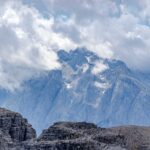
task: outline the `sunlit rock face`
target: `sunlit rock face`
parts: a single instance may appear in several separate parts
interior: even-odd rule
[[[84,121],[96,123],[97,125],[106,127],[129,124],[142,125],[150,125],[150,108],[149,110],[150,102],[150,74],[146,74],[138,73],[128,68],[122,61],[105,59],[99,57],[95,54],[85,49],[78,49],[67,52],[63,50],[58,51],[59,62],[60,62],[62,67],[58,70],[54,70],[35,78],[25,82],[22,89],[13,93],[7,91],[1,90],[0,99],[0,105],[15,111],[19,112],[27,118],[32,124],[39,134],[43,128],[47,128],[51,124],[57,121]]]

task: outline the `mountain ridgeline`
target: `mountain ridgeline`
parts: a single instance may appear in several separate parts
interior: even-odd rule
[[[124,62],[117,60],[112,60],[100,58],[95,54],[85,49],[78,48],[69,52],[62,50],[58,51],[59,61],[62,67],[57,70],[52,70],[40,76],[24,82],[22,89],[11,93],[2,89],[0,92],[0,106],[5,107],[20,113],[28,119],[39,134],[45,128],[57,121],[82,121],[91,122],[103,127],[108,127],[120,125],[150,125],[150,74],[145,74],[134,71],[128,68]]]
[[[37,139],[35,131],[25,118],[24,118],[18,113],[7,110],[3,108],[0,108],[0,150],[150,150],[150,127],[128,126],[124,126],[112,128],[101,128],[91,123],[81,122],[58,122],[54,124],[47,129],[45,129]]]

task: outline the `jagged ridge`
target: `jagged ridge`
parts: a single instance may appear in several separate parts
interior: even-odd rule
[[[58,122],[54,124],[54,125],[43,131],[41,135],[37,139],[36,136],[35,131],[30,124],[28,124],[27,120],[23,118],[20,114],[7,110],[3,108],[0,108],[0,150],[150,150],[150,127],[126,126],[111,128],[101,128],[91,123],[81,122]]]
[[[95,54],[85,49],[79,49],[81,48],[67,52],[63,50],[58,51],[59,62],[62,64],[62,68],[58,70],[53,70],[37,78],[35,78],[25,82],[22,90],[11,93],[0,91],[0,106],[19,112],[30,121],[39,134],[45,128],[60,120],[65,121],[83,121],[92,122],[100,126],[107,127],[132,124],[133,125],[150,125],[150,108],[149,110],[150,102],[150,83],[149,74],[143,74],[135,72],[127,67],[126,64],[121,61],[117,60],[102,59]]]

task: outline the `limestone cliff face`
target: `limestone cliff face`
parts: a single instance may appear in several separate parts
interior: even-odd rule
[[[3,108],[0,108],[0,150],[150,150],[150,127],[126,126],[111,128],[100,128],[95,125],[90,123],[80,122],[58,122],[51,126],[47,129],[43,131],[41,135],[37,139],[35,131],[29,123],[20,114],[7,110]]]
[[[7,150],[11,149],[18,146],[16,145],[20,145],[21,142],[30,140],[36,138],[36,133],[34,129],[32,127],[27,121],[26,119],[25,119],[18,113],[7,110],[3,108],[0,108],[0,150]]]
[[[38,142],[36,146],[36,148],[41,148],[41,150],[53,149],[60,150],[150,150],[150,128],[148,127],[129,126],[110,128],[100,128],[95,125],[90,123],[80,122],[77,123],[73,122],[58,122],[53,125],[46,130],[44,130],[37,140]]]

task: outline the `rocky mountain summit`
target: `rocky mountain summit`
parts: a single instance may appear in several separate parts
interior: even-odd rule
[[[27,119],[25,119],[18,113],[7,110],[3,108],[0,108],[0,150],[8,150],[10,149],[18,146],[18,143],[20,146],[20,142],[27,141],[35,138],[36,137],[36,133],[35,131],[29,123],[28,125]]]
[[[150,125],[150,108],[149,110],[150,102],[150,73],[143,73],[137,72],[128,67],[125,63],[119,60],[104,59],[92,52],[85,49],[77,48],[79,49],[72,50],[68,52],[64,50],[58,51],[59,62],[62,66],[60,69],[52,70],[24,82],[20,89],[12,92],[0,89],[0,107],[4,107],[19,113],[26,117],[36,130],[39,135],[43,129],[47,128],[54,123],[60,121],[64,121],[79,122],[84,121],[93,123],[101,127],[108,127],[124,125],[133,125],[146,126]]]
[[[0,150],[150,150],[150,127],[126,126],[110,128],[101,128],[91,123],[79,122],[58,122],[42,132],[42,133],[37,139],[35,131],[29,123],[20,114],[7,110],[3,108],[0,108]]]

